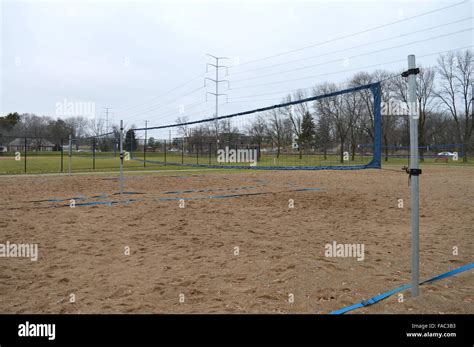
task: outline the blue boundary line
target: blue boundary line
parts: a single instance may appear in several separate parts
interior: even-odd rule
[[[276,193],[291,192],[315,191],[325,191],[321,188],[301,188],[293,190],[285,191],[277,191],[279,192],[271,191],[260,192],[248,193],[234,194],[222,195],[218,195],[199,197],[172,197],[168,198],[166,197],[162,198],[158,198],[158,200],[164,201],[168,201],[191,200],[213,199],[224,198],[233,198],[247,196],[252,196],[268,194]]]
[[[402,286],[376,296],[353,305],[329,313],[334,315],[341,314],[367,306],[369,306],[381,301],[390,296],[401,291],[411,288],[411,284],[406,284]],[[474,268],[474,262],[460,267],[454,270],[449,271],[445,273],[424,281],[419,284],[421,285],[428,284],[438,280],[453,276],[460,273],[467,271]]]
[[[114,205],[123,204],[128,204],[132,202],[138,202],[143,200],[128,199],[130,200],[125,200],[121,201],[117,200],[118,201],[99,201],[89,202],[79,203],[75,204],[76,207],[83,206],[105,205],[106,205],[110,207]],[[62,205],[60,206],[67,207],[71,205],[69,205]]]
[[[117,192],[115,193],[109,194],[97,195],[89,197],[83,196],[67,198],[59,199],[48,199],[44,200],[32,201],[30,202],[62,202],[71,200],[75,200],[79,201],[91,199],[106,198],[110,196],[119,195],[123,194],[124,195],[138,195],[143,194],[145,193],[137,192],[125,192],[121,193]]]
[[[161,193],[163,194],[180,194],[195,193],[207,192],[228,191],[237,191],[242,190],[255,189],[259,188],[266,187],[266,185],[261,185],[259,186],[245,186],[233,188],[203,189],[193,189],[178,191],[169,191]]]
[[[163,198],[159,198],[159,200],[165,201],[176,200],[174,201],[185,200],[193,200],[212,199],[229,198],[233,198],[245,196],[251,196],[267,194],[275,192],[258,192],[254,193],[249,193],[237,194],[219,195],[215,195],[200,197],[183,197]]]

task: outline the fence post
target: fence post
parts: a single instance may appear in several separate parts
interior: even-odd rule
[[[68,173],[69,177],[71,175],[71,171],[72,151],[72,138],[70,134],[69,136],[69,141],[68,156],[69,160],[68,161]]]
[[[123,194],[124,185],[123,178],[124,180],[123,173],[123,162],[124,158],[123,145],[123,120],[121,120],[120,123],[120,138],[119,142],[120,158],[120,194]]]
[[[182,164],[184,164],[184,136],[182,139]]]
[[[24,142],[24,171],[26,174],[27,170],[27,137],[25,137]]]
[[[93,141],[92,146],[93,144],[93,170],[95,170],[95,161],[96,145],[96,140],[94,136],[92,140]]]
[[[209,165],[211,165],[212,148],[212,143],[213,142],[209,143]]]
[[[199,164],[199,148],[196,144],[196,156],[197,164]]]
[[[164,163],[165,167],[167,163],[167,143],[165,139],[164,141]]]
[[[61,159],[61,173],[63,173],[63,150],[64,142],[62,137],[61,140],[61,153],[60,157],[61,155],[60,161]]]

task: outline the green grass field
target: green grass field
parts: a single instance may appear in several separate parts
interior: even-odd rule
[[[45,173],[67,173],[69,169],[69,157],[65,154],[61,160],[60,152],[51,152],[47,153],[27,153],[25,171],[25,158],[23,154],[17,161],[13,155],[0,156],[0,174]],[[173,164],[183,164],[219,165],[230,166],[239,164],[219,164],[216,157],[180,155],[182,153],[170,152],[166,154],[167,165],[159,164],[152,161],[165,163],[165,157],[163,153],[147,153],[146,158],[149,162],[143,163],[143,153],[135,153],[130,160],[124,160],[124,170],[128,171],[147,170],[165,170],[188,169],[188,166],[178,166]],[[325,160],[322,155],[304,155],[302,159],[295,155],[283,154],[278,158],[270,154],[264,154],[258,163],[259,166],[319,166],[342,165],[363,165],[369,163],[370,157],[364,156],[356,156],[355,160],[341,164],[337,155],[328,155]],[[84,152],[72,154],[71,161],[71,172],[118,171],[120,163],[119,157],[113,153],[97,153],[94,161],[92,153]],[[450,159],[448,163],[436,162],[434,158],[426,158],[421,165],[451,166],[474,166],[474,158],[463,164],[462,160],[454,161]],[[387,161],[382,158],[382,165],[396,165],[403,166],[408,164],[407,159],[403,158],[391,158]]]

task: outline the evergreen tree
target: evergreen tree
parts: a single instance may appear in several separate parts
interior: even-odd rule
[[[3,129],[7,131],[11,131],[20,121],[20,115],[16,112],[12,113],[8,113],[5,117],[0,117],[0,130]]]
[[[138,147],[138,143],[134,130],[130,129],[126,132],[126,134],[124,143],[125,151],[129,152],[136,151]]]
[[[309,111],[306,111],[303,116],[301,126],[301,134],[298,142],[303,148],[307,148],[311,147],[314,143],[314,137],[316,132],[315,129],[315,125],[312,116]]]
[[[327,151],[331,146],[331,124],[329,118],[322,115],[319,119],[317,126],[316,133],[316,146],[321,149],[322,149],[325,161],[327,158]]]

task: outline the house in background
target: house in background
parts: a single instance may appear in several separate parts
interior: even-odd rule
[[[27,138],[26,141],[26,151],[44,151],[48,152],[53,151],[55,145],[49,141],[45,139],[41,139]],[[11,152],[17,152],[17,151],[21,152],[25,151],[25,138],[17,138],[8,144],[8,150]]]

